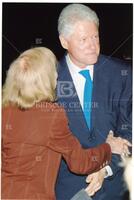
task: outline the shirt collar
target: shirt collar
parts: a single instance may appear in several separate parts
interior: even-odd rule
[[[93,70],[93,66],[95,65],[87,65],[86,67],[82,69],[76,65],[72,62],[69,56],[69,54],[67,54],[66,57],[66,61],[68,65],[69,70],[73,73],[73,74],[78,73],[82,70]]]

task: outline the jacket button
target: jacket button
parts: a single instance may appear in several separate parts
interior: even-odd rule
[[[92,141],[92,137],[90,135],[88,138],[89,141]]]

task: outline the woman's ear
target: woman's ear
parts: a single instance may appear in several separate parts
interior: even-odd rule
[[[59,38],[61,44],[63,48],[67,50],[68,48],[68,42],[66,38],[62,35],[60,35]]]

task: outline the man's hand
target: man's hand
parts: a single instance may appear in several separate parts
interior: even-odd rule
[[[105,168],[102,168],[102,169],[98,171],[87,176],[86,181],[88,183],[90,183],[86,189],[85,190],[88,194],[89,196],[93,196],[102,186],[104,179],[105,175],[106,177],[106,172]]]
[[[114,138],[113,133],[114,132],[110,131],[107,137],[106,142],[107,143],[110,145],[112,153],[119,154],[125,156],[123,155],[128,156],[130,154],[129,150],[129,146],[130,147],[132,146],[130,142],[127,140],[120,137],[115,137]]]

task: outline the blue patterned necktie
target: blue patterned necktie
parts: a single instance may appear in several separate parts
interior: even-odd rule
[[[92,102],[91,104],[92,94],[92,89],[93,85],[90,75],[89,70],[81,70],[79,73],[86,79],[84,89],[83,108],[84,114],[87,124],[90,130],[91,116],[91,108]]]

